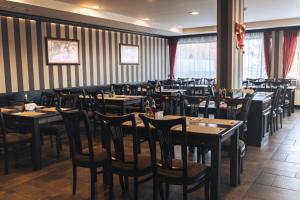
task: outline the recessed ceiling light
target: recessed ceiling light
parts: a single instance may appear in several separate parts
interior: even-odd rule
[[[193,11],[188,14],[192,15],[199,15],[199,12],[197,11]]]
[[[150,18],[146,17],[146,18],[141,19],[145,21],[150,21]]]
[[[101,8],[97,5],[88,5],[85,7],[92,9],[98,9]]]

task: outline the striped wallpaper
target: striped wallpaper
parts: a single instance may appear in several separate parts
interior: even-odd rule
[[[59,24],[4,16],[0,16],[0,93],[57,88],[100,85],[113,83],[146,81],[156,79],[164,79],[169,72],[168,55],[168,47],[167,40],[163,38],[98,29],[75,26],[63,24]],[[80,40],[80,65],[73,65],[69,66],[63,65],[46,65],[45,41],[45,37],[50,37],[76,39]],[[119,43],[130,44],[138,44],[140,49],[140,65],[119,65]]]

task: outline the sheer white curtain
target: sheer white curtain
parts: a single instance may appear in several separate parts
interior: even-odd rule
[[[202,36],[204,37],[183,38],[179,39],[177,48],[175,66],[174,72],[175,78],[216,78],[217,52],[216,36]]]
[[[267,76],[265,68],[264,51],[264,37],[263,33],[259,32],[257,33],[246,33],[244,51],[245,51],[243,59],[243,78],[244,80],[248,78],[267,78]]]

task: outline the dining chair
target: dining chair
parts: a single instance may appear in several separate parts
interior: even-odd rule
[[[97,169],[103,167],[107,159],[107,153],[102,144],[96,148],[95,147],[92,131],[90,127],[88,117],[85,111],[75,110],[71,110],[65,111],[59,110],[64,121],[66,128],[69,141],[70,155],[72,161],[73,181],[73,195],[77,194],[76,193],[77,179],[77,167],[87,168],[90,170],[91,192],[91,199],[94,200],[96,192],[97,172],[98,174]],[[84,124],[84,129],[80,128],[81,124]],[[88,148],[84,148],[85,145]]]
[[[115,94],[120,95],[125,95],[127,92],[127,85],[125,84],[113,84],[111,85],[115,93]]]
[[[291,93],[289,92],[288,94],[288,91],[285,97],[284,104],[283,109],[284,107],[283,112],[283,116],[284,118],[287,112],[287,116],[291,116],[292,104],[293,103],[289,100],[291,99],[290,97]]]
[[[204,83],[203,81],[205,80],[202,78],[194,78],[195,84],[196,85],[200,85]]]
[[[134,96],[138,96],[139,94],[139,88],[140,86],[136,84],[133,85],[133,84],[129,85],[128,86],[128,95]]]
[[[79,96],[81,95],[75,94],[67,94],[61,93],[60,95],[59,93],[58,102],[58,106],[56,107],[61,108],[65,108],[76,109],[80,108],[81,109],[80,99]]]
[[[239,118],[237,118],[243,122],[243,123],[241,135],[241,139],[244,141],[248,140],[247,139],[248,127],[249,112],[251,107],[253,98],[254,98],[254,94],[247,94],[244,99],[243,101],[241,114]]]
[[[82,98],[78,98],[77,106],[78,106],[82,109],[87,109],[87,97],[86,99],[87,94],[86,90],[83,88],[73,88],[69,89],[69,95],[71,95],[72,97],[72,95],[81,97]]]
[[[8,174],[9,151],[10,152],[16,152],[16,150],[22,146],[24,146],[29,143],[32,145],[32,134],[30,133],[26,133],[12,132],[7,130],[7,129],[3,115],[0,108],[0,148],[2,153],[3,151],[4,161],[4,173],[7,174]]]
[[[47,123],[40,126],[40,132],[42,136],[42,144],[44,143],[43,140],[44,136],[49,136],[49,137],[51,148],[53,148],[53,137],[55,137],[56,147],[56,157],[58,161],[60,158],[60,153],[62,150],[62,138],[65,133],[65,128],[63,123],[61,122],[63,121],[57,121],[55,122]],[[57,99],[58,101],[57,95],[54,93],[46,92],[42,92],[41,94],[40,101],[39,105],[42,106],[52,107],[55,106],[55,108],[58,104]]]
[[[59,96],[61,94],[70,94],[70,89],[65,88],[67,89],[53,89],[54,93],[58,95]]]
[[[215,80],[217,79],[213,78],[204,78],[204,83],[207,85],[214,85],[215,84]]]
[[[39,105],[44,106],[56,106],[57,101],[56,97],[57,97],[55,93],[43,91],[41,94],[39,102]]]
[[[254,96],[253,94],[247,94],[243,100],[242,105],[242,109],[241,113],[238,118],[240,120],[244,123],[243,124],[240,129],[240,138],[238,142],[239,148],[238,146],[239,152],[239,165],[240,173],[243,173],[243,161],[246,154],[247,147],[246,144],[248,128],[248,119],[249,113],[251,106],[252,100]],[[222,148],[224,152],[230,153],[231,151],[231,140],[229,139],[225,141],[224,141],[222,145]],[[235,115],[233,119],[237,119]]]
[[[89,120],[90,119],[92,119],[93,124],[94,136],[96,136],[99,128],[101,127],[101,122],[100,124],[98,119],[97,121],[97,115],[96,117],[95,112],[97,112],[105,115],[106,114],[107,114],[105,101],[104,94],[103,90],[98,90],[100,91],[87,92],[88,98],[87,100],[89,109],[88,110],[88,115],[90,114]]]
[[[271,134],[272,136],[275,131],[276,131],[276,127],[278,127],[278,124],[276,124],[277,120],[277,112],[279,101],[280,95],[282,90],[279,86],[276,90],[272,99],[272,103],[270,115],[269,114],[268,126]]]
[[[193,192],[198,189],[201,185],[205,185],[205,199],[209,199],[210,177],[210,168],[202,164],[188,161],[187,151],[189,134],[187,132],[186,119],[185,117],[181,117],[174,119],[169,119],[157,120],[149,118],[142,114],[138,115],[143,121],[149,136],[151,157],[152,164],[154,168],[154,199],[157,200],[157,194],[158,188],[161,192],[160,193],[163,197],[162,187],[162,183],[166,183],[166,200],[169,196],[169,185],[181,185],[183,188],[183,199],[187,200],[187,194]],[[180,153],[181,159],[176,159],[174,147],[176,145],[181,145]],[[160,155],[157,151],[156,139],[158,141],[159,145],[158,144]],[[176,134],[171,130],[178,129]]]
[[[202,117],[207,118],[209,117],[208,108],[210,100],[210,96],[190,96],[183,95],[181,96],[180,111],[180,115],[182,116],[199,117],[200,114],[202,114]],[[205,154],[208,150],[208,147],[205,144],[197,146],[197,162],[200,162],[200,157],[201,155],[202,163],[205,164]],[[194,146],[189,146],[189,150],[190,152],[194,152]],[[204,101],[205,102],[204,106],[202,109],[201,105]]]
[[[278,102],[277,109],[277,113],[276,124],[278,124],[278,116],[280,121],[280,125],[281,129],[283,125],[284,109],[284,106],[287,93],[287,86],[284,86],[279,97]]]
[[[135,116],[132,114],[121,116],[107,116],[100,114],[96,112],[95,114],[102,123],[102,138],[105,142],[105,148],[107,149],[108,161],[108,166],[110,177],[109,181],[110,185],[109,199],[113,199],[113,192],[114,188],[113,183],[113,175],[115,174],[119,175],[120,182],[123,192],[128,192],[128,177],[133,177],[134,181],[134,198],[135,200],[139,199],[138,194],[138,188],[139,184],[151,180],[153,176],[153,173],[150,156],[145,153],[139,153],[139,139],[137,131],[136,124]],[[123,126],[124,123],[129,123],[131,126],[125,130]],[[130,133],[130,139],[125,138]]]

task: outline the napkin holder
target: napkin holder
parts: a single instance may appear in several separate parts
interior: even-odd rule
[[[24,107],[25,109],[23,110],[28,111],[34,111],[35,110],[37,105],[34,103],[29,103],[24,105],[26,106]]]

